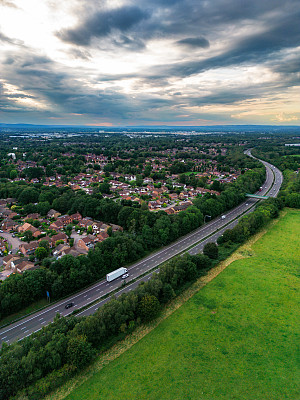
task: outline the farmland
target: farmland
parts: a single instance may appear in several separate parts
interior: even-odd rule
[[[299,279],[296,275],[300,265],[299,258],[300,212],[295,210],[286,210],[278,221],[251,247],[244,246],[237,252],[244,254],[246,258],[235,261],[202,290],[201,290],[155,329],[125,353],[88,379],[68,396],[66,400],[89,399],[198,399],[297,399],[299,392],[296,375],[299,371],[296,360],[297,346],[297,332],[299,340],[299,327],[297,313],[297,298],[299,301]]]

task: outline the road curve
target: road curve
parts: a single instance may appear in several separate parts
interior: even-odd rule
[[[202,251],[203,247],[207,242],[216,241],[219,236],[227,229],[234,227],[238,222],[238,218],[254,210],[254,205],[260,200],[250,198],[245,201],[233,209],[227,212],[225,218],[220,216],[202,226],[196,230],[173,243],[159,250],[129,267],[128,270],[130,276],[126,283],[130,283],[131,280],[138,279],[134,282],[122,288],[122,282],[120,278],[111,282],[101,281],[77,293],[46,308],[28,316],[10,325],[0,329],[0,343],[5,342],[9,344],[13,342],[24,338],[41,329],[52,321],[58,312],[63,316],[67,316],[75,310],[86,306],[98,300],[100,301],[76,315],[88,315],[93,313],[102,305],[110,299],[110,296],[103,300],[102,297],[119,288],[118,295],[124,292],[129,291],[136,287],[140,282],[151,278],[153,271],[147,274],[147,271],[156,270],[160,264],[180,253],[187,251],[191,254],[196,254]],[[266,166],[266,180],[261,191],[257,194],[276,197],[282,183],[282,173],[274,166],[264,161],[260,160]],[[69,309],[65,309],[65,305],[70,302],[74,302],[75,306]],[[250,150],[244,151],[248,156],[253,157]],[[141,278],[138,276],[146,274]]]

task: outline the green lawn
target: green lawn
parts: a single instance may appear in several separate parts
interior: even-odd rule
[[[300,235],[300,211],[288,210],[286,215],[265,234],[253,247],[253,257],[233,262],[216,278],[128,351],[90,378],[65,399],[72,400],[130,400],[173,399],[218,400],[227,399],[267,400],[300,399],[299,357],[297,365],[297,356],[300,330],[299,317],[299,283],[300,251],[299,241]]]

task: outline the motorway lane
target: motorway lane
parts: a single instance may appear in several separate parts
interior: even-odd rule
[[[191,233],[136,263],[128,268],[130,274],[129,281],[135,279],[139,276],[156,267],[165,261],[186,250],[219,229],[219,231],[205,240],[189,251],[191,254],[195,254],[203,249],[204,243],[215,240],[227,229],[231,228],[237,223],[236,218],[247,211],[250,212],[254,204],[259,200],[249,198],[238,206],[226,213],[225,219],[218,217]],[[21,339],[39,330],[52,321],[57,313],[66,316],[70,314],[76,309],[84,307],[107,294],[123,286],[121,278],[112,282],[101,281],[95,284],[79,293],[69,297],[47,308],[29,316],[4,328],[0,329],[0,343],[5,342],[10,343],[16,340]],[[268,163],[263,162],[266,167],[266,180],[262,190],[258,194],[264,195],[270,190],[268,194],[273,197],[277,195],[282,181],[282,175],[280,171]],[[141,278],[135,283],[124,288],[120,292],[127,291],[136,286],[141,280],[150,279],[151,274]],[[109,300],[105,299],[88,309],[91,313],[102,304]],[[74,302],[75,306],[69,309],[65,310],[65,303]],[[76,315],[87,315],[89,311],[85,311]],[[274,185],[272,185],[274,179]]]

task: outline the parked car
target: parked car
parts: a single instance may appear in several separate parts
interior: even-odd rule
[[[74,302],[71,302],[65,305],[65,309],[68,309],[72,307],[73,305],[74,307]]]

